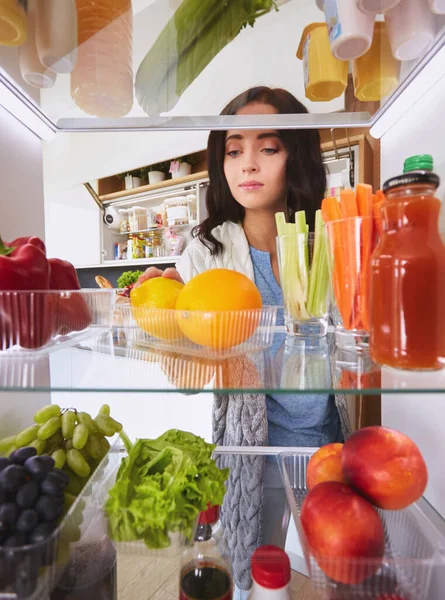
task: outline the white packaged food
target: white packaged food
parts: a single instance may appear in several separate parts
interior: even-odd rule
[[[395,7],[386,13],[385,17],[391,48],[394,58],[403,61],[414,60],[420,56],[434,39],[435,35],[435,19],[425,0],[403,0]]]

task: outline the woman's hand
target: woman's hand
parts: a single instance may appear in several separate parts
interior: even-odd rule
[[[137,287],[146,281],[152,278],[158,277],[162,277],[172,279],[177,281],[181,283],[184,283],[178,271],[174,268],[168,268],[164,270],[164,271],[155,267],[149,267],[139,278],[134,287]]]

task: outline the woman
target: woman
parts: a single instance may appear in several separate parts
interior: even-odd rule
[[[212,268],[228,268],[242,272],[255,282],[260,291],[264,305],[283,305],[283,300],[279,280],[278,260],[275,239],[276,235],[275,212],[284,212],[291,222],[297,210],[305,210],[308,224],[313,229],[316,210],[320,207],[326,185],[326,177],[321,155],[319,133],[315,130],[233,130],[211,131],[208,142],[209,185],[206,201],[209,217],[194,229],[194,237],[174,269],[161,270],[151,267],[140,277],[139,283],[157,275],[186,282],[199,273]],[[223,445],[317,446],[344,439],[334,397],[326,395],[301,395],[291,394],[266,396],[266,405],[262,395],[241,394],[228,396],[219,395],[215,398],[214,415],[214,442]],[[235,569],[235,580],[242,589],[249,589],[249,562],[252,549],[260,542],[284,545],[288,519],[279,476],[274,461],[266,461],[263,479],[263,461],[246,457],[232,462],[228,491],[246,503],[239,510],[239,519],[249,519],[243,531],[255,534],[246,542],[247,535],[239,535],[240,524],[226,524],[234,538],[231,555],[239,558]],[[236,97],[223,111],[222,115],[290,114],[307,113],[306,108],[286,90],[257,86]],[[236,494],[233,489],[248,472],[250,479],[249,492]],[[279,315],[279,325],[283,325],[283,315]]]

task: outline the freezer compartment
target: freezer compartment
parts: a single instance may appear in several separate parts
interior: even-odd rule
[[[312,452],[279,454],[279,463],[287,496],[303,550],[309,574],[316,589],[321,593],[323,598],[334,600],[374,600],[384,594],[398,594],[406,600],[428,600],[429,591],[433,567],[438,564],[445,564],[444,540],[439,544],[436,531],[418,503],[414,503],[406,509],[397,511],[378,510],[385,530],[385,552],[382,563],[375,575],[356,585],[348,585],[337,582],[327,577],[319,566],[309,546],[301,524],[300,513],[303,501],[308,491],[306,485],[306,469]],[[337,559],[330,559],[330,567],[353,569],[359,572],[370,567],[370,562],[363,559]]]

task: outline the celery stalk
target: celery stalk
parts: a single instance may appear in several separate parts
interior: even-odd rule
[[[305,303],[307,302],[309,286],[309,262],[307,238],[305,236],[307,233],[307,228],[305,211],[298,211],[295,215],[295,220],[297,239],[297,248],[299,268],[299,275],[303,291]]]
[[[326,298],[328,291],[329,283],[328,262],[324,224],[320,209],[315,214],[315,232],[314,251],[309,279],[309,291],[307,307],[310,314],[315,317],[321,317],[326,311]]]

